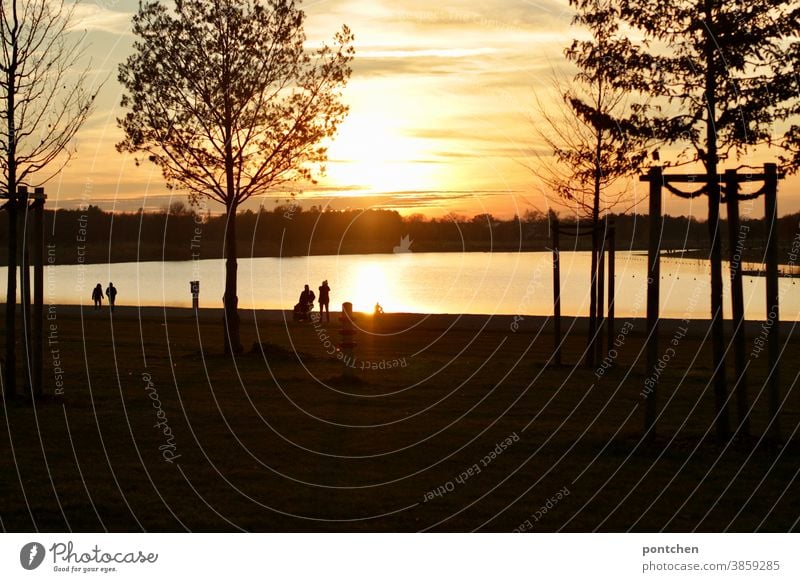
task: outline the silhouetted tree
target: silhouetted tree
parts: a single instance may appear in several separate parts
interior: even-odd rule
[[[19,237],[18,218],[25,219],[29,201],[17,197],[18,186],[41,186],[64,168],[74,151],[69,144],[88,116],[96,94],[85,89],[90,68],[79,69],[83,54],[83,38],[69,39],[74,6],[66,6],[63,2],[47,0],[4,0],[0,8],[0,110],[3,122],[0,126],[0,159],[6,191],[3,195],[8,216],[8,272],[6,314],[6,330],[5,391],[9,396],[16,392],[16,307]],[[22,270],[23,284],[27,281],[28,273]]]
[[[566,58],[579,69],[572,81],[555,80],[561,99],[561,107],[553,108],[540,101],[538,133],[552,153],[552,157],[542,159],[534,170],[547,190],[552,192],[580,219],[587,219],[595,233],[592,237],[591,288],[587,363],[591,366],[594,360],[594,341],[598,311],[598,263],[602,234],[598,234],[602,215],[621,206],[632,207],[630,191],[620,187],[619,180],[634,173],[644,161],[649,133],[643,125],[640,107],[630,105],[631,93],[641,93],[641,83],[634,77],[624,72],[633,50],[631,41],[619,32],[619,4],[611,0],[570,0],[570,5],[577,10],[572,22],[589,30],[591,37],[585,40],[575,40],[565,51]]]
[[[648,91],[659,107],[650,111],[658,135],[665,140],[686,146],[680,162],[703,164],[707,183],[689,196],[707,195],[711,274],[711,306],[714,379],[718,437],[727,438],[729,434],[724,356],[725,348],[723,325],[723,289],[721,255],[720,203],[721,193],[717,178],[720,160],[740,157],[756,146],[767,145],[789,138],[792,134],[776,135],[774,125],[798,113],[798,84],[797,71],[800,66],[800,8],[796,2],[783,0],[755,0],[747,2],[726,2],[722,0],[621,0],[621,11],[624,19],[643,33],[644,38],[628,63],[627,73],[646,77]]]
[[[133,20],[134,54],[120,67],[119,79],[126,91],[121,104],[130,110],[118,123],[126,133],[119,150],[144,153],[160,168],[169,185],[187,190],[193,197],[204,196],[224,204],[227,218],[225,246],[226,278],[224,301],[226,351],[240,352],[237,286],[236,216],[238,206],[250,197],[264,194],[290,181],[312,179],[313,166],[326,160],[326,147],[320,142],[333,135],[349,109],[341,101],[341,92],[350,75],[349,64],[353,57],[352,34],[346,26],[334,37],[334,48],[324,46],[312,54],[305,49],[304,14],[292,0],[270,0],[265,4],[257,0],[177,0],[174,10],[161,2],[143,2]]]

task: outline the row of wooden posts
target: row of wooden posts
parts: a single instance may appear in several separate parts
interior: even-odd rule
[[[36,187],[31,195],[26,186],[18,186],[16,199],[5,202],[6,209],[12,206],[11,219],[16,220],[17,213],[23,212],[23,227],[20,239],[22,243],[19,266],[19,290],[21,299],[23,359],[28,386],[34,398],[42,397],[43,391],[44,296],[43,262],[44,258],[44,206],[47,197],[42,187]],[[14,346],[7,345],[4,367],[16,375],[16,361],[9,363],[9,358],[15,358]],[[7,394],[13,395],[15,380],[10,382],[6,376],[5,387]],[[16,310],[16,301],[7,303],[6,325],[9,324],[8,310]],[[31,302],[30,271],[31,264],[33,268],[33,299]]]
[[[747,379],[747,353],[741,259],[736,257],[740,229],[739,202],[765,196],[766,256],[766,299],[768,359],[768,396],[770,416],[769,435],[774,438],[780,437],[780,330],[778,272],[777,185],[783,174],[779,174],[775,164],[764,164],[763,173],[741,174],[734,169],[718,175],[717,190],[725,194],[728,218],[733,331],[732,342],[736,373],[734,388],[740,434],[749,434],[749,409]],[[598,236],[599,248],[597,266],[597,314],[594,336],[589,338],[586,361],[591,366],[602,358],[602,330],[605,322],[609,350],[615,338],[615,228],[612,222],[583,228],[577,224],[561,224],[556,219],[551,226],[553,263],[554,335],[553,361],[560,366],[562,362],[561,292],[560,285],[560,235],[581,236]],[[640,181],[649,182],[649,229],[646,330],[646,373],[655,383],[646,398],[644,428],[646,434],[654,435],[658,412],[658,374],[654,373],[659,361],[659,323],[661,238],[663,229],[662,202],[663,188],[682,196],[673,184],[677,183],[705,185],[705,175],[665,175],[661,167],[653,167]],[[714,346],[713,371],[717,432],[725,435],[728,431],[726,411],[728,398],[725,376],[724,346]],[[608,256],[608,279],[607,318],[603,319],[604,291],[604,256]],[[762,182],[762,187],[753,194],[740,194],[740,184]],[[686,196],[715,195],[711,184]],[[722,312],[712,314],[711,326],[722,326]],[[721,279],[718,285],[712,285],[712,294],[717,292],[720,309],[722,304]]]
[[[556,217],[551,224],[553,267],[554,330],[553,339],[553,362],[558,366],[562,365],[562,348],[563,338],[561,324],[560,250],[560,235],[579,236],[594,236],[598,234],[599,248],[597,267],[597,302],[598,306],[594,334],[598,337],[607,318],[608,346],[612,345],[615,335],[615,254],[616,250],[615,227],[613,223],[604,224],[598,227],[599,233],[592,226],[582,228],[577,224],[562,224]],[[594,336],[589,338],[589,343],[586,354],[587,365],[592,366],[596,358],[601,359],[602,344]],[[605,253],[608,253],[608,296],[607,315],[604,319],[603,310],[605,290],[603,283],[605,276]]]

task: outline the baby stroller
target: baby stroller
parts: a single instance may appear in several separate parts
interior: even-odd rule
[[[294,306],[293,311],[293,321],[305,321],[309,320],[311,311],[312,313],[314,306],[313,300],[312,302],[305,302],[301,303],[299,302]]]
[[[314,293],[310,290],[308,285],[305,285],[303,292],[301,292],[298,303],[294,306],[293,313],[293,317],[294,321],[306,321],[310,319],[310,314],[313,310],[314,305],[314,301],[316,297]]]

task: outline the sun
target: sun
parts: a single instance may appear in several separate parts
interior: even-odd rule
[[[352,301],[356,310],[370,312],[374,309],[375,303],[380,303],[385,306],[392,303],[391,283],[390,278],[381,264],[367,263],[359,266],[354,274],[351,292]]]
[[[425,140],[406,135],[399,120],[373,114],[354,114],[344,121],[328,151],[327,180],[332,187],[360,190],[365,194],[375,194],[387,192],[422,191],[434,189],[436,182],[436,164],[432,163],[430,154],[427,150],[428,145]]]

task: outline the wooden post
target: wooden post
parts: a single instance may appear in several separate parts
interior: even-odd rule
[[[777,167],[773,162],[764,165],[765,181],[765,224],[768,235],[766,253],[766,298],[768,334],[769,374],[769,398],[770,420],[768,433],[771,438],[780,439],[780,411],[781,405],[779,364],[780,348],[780,321],[779,304],[778,259]]]
[[[590,301],[586,353],[585,364],[588,369],[594,369],[595,363],[595,354],[596,350],[595,337],[597,330],[597,310],[598,256],[597,231],[597,223],[592,220],[591,241],[591,263],[590,286]]]
[[[559,221],[555,217],[551,222],[552,245],[553,265],[553,287],[554,309],[553,321],[554,355],[555,364],[560,366],[562,364],[561,341],[561,310],[560,287],[560,262],[559,239]]]
[[[28,187],[24,186],[18,186],[18,197],[20,214],[18,216],[20,223],[20,234],[21,246],[19,250],[19,267],[20,295],[22,322],[22,351],[25,377],[27,381],[27,389],[33,393],[32,331],[31,320],[30,258],[30,247],[29,242],[30,238],[29,219],[30,212]]]
[[[648,177],[649,183],[649,236],[648,259],[647,302],[647,365],[646,369],[647,379],[652,380],[652,386],[646,386],[650,391],[646,393],[645,416],[645,434],[651,438],[655,435],[655,427],[658,410],[657,398],[658,394],[658,376],[654,373],[658,362],[659,340],[660,256],[660,241],[662,226],[662,196],[663,176],[661,166],[651,167]]]
[[[342,314],[340,318],[340,322],[341,326],[339,332],[341,337],[339,347],[343,356],[342,359],[345,367],[344,372],[344,377],[351,378],[355,376],[355,363],[354,350],[357,344],[355,340],[356,331],[354,323],[353,308],[351,301],[342,303]]]
[[[43,295],[44,282],[43,271],[44,238],[43,231],[43,210],[46,198],[43,188],[39,187],[35,189],[33,200],[33,211],[32,246],[34,275],[33,288],[32,345],[32,363],[33,367],[32,380],[34,397],[41,397],[43,393],[43,384],[42,380],[43,370],[42,352],[43,348],[43,328],[44,324],[43,311],[44,300]]]
[[[609,352],[612,348],[615,337],[615,225],[612,221],[608,233],[608,244],[607,248],[608,256],[608,301],[607,316],[608,338],[607,340]]]
[[[745,324],[744,301],[742,282],[742,270],[741,263],[744,246],[741,240],[741,232],[738,195],[739,184],[736,170],[725,170],[725,194],[728,218],[730,275],[733,329],[733,338],[734,355],[737,378],[735,386],[737,414],[740,435],[749,435],[748,392],[746,365],[747,354]]]
[[[716,434],[719,440],[726,441],[730,438],[730,431],[728,397],[728,389],[726,377],[726,351],[723,312],[723,290],[720,212],[720,187],[718,175],[714,172],[707,177],[708,217],[708,224],[710,243],[710,257],[711,291],[710,297],[711,313],[711,320],[710,325],[712,341],[712,373],[716,420]]]
[[[597,276],[597,302],[595,343],[595,356],[594,361],[598,364],[603,361],[605,356],[603,352],[604,344],[603,330],[604,326],[605,281],[605,250],[607,230],[597,233],[598,241],[598,254],[597,259],[598,263]],[[607,229],[607,222],[604,221],[606,226]]]
[[[5,357],[3,374],[4,378],[4,391],[6,399],[16,397],[16,308],[17,302],[16,298],[17,282],[17,247],[18,231],[17,226],[18,201],[13,188],[8,191],[8,200],[5,205],[8,215],[8,244],[7,293],[5,309]]]

